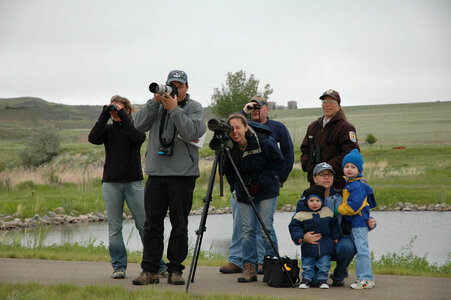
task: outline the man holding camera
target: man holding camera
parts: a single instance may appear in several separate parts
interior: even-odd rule
[[[279,186],[282,187],[293,167],[294,159],[294,147],[288,130],[283,123],[269,119],[268,114],[270,109],[265,98],[261,96],[254,96],[249,103],[244,106],[242,112],[246,117],[250,114],[252,121],[264,124],[272,131],[271,135],[279,145],[284,159],[284,167],[279,174]],[[236,273],[241,272],[242,257],[241,252],[241,215],[236,200],[232,196],[231,201],[231,205],[233,213],[233,225],[232,242],[229,251],[228,263],[220,268],[220,273]],[[258,271],[259,275],[263,273],[262,265],[264,256],[266,252],[263,245],[263,238],[260,233],[257,237]],[[275,212],[276,207],[273,208]]]
[[[169,216],[172,227],[167,250],[168,268],[169,275],[168,284],[181,285],[185,284],[182,274],[184,267],[182,263],[188,254],[188,216],[191,210],[195,180],[200,174],[198,163],[198,149],[191,141],[196,141],[205,133],[206,129],[202,105],[192,99],[188,93],[188,77],[185,72],[178,70],[172,70],[168,75],[166,86],[160,84],[166,92],[156,93],[135,116],[135,127],[142,132],[150,131],[146,152],[146,165],[145,172],[148,176],[145,188],[145,206],[146,220],[144,228],[142,271],[141,275],[132,281],[136,285],[154,284],[159,283],[158,271],[164,248],[164,219],[169,208]]]

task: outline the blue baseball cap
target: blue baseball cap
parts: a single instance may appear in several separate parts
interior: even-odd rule
[[[188,78],[187,74],[183,71],[179,70],[172,70],[168,75],[167,81],[166,84],[169,84],[174,81],[177,81],[181,83],[186,84],[188,83]]]
[[[329,170],[333,173],[335,173],[332,166],[329,164],[325,162],[321,162],[323,163],[318,163],[314,168],[313,172],[313,176],[315,176],[319,173],[325,170]]]

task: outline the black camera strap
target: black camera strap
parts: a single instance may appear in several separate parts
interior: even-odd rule
[[[174,124],[173,126],[173,135],[171,139],[162,138],[162,134],[163,132],[167,127],[169,123],[169,118],[167,118],[168,111],[164,108],[163,107],[162,117],[161,115],[159,130],[159,140],[161,145],[165,147],[170,147],[174,142],[176,134],[176,128]]]
[[[160,120],[159,133],[159,140],[161,145],[165,147],[170,147],[174,142],[176,135],[176,128],[174,124],[173,126],[173,135],[171,139],[162,138],[162,134],[163,132],[167,127],[169,123],[169,119],[167,119],[168,112],[163,106],[163,110],[162,115]],[[188,103],[189,95],[188,93],[184,100],[178,103],[178,105],[182,108]]]

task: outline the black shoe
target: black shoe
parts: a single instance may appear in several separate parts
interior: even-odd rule
[[[333,275],[331,273],[329,277],[333,280],[332,286],[339,287],[344,286],[344,280],[338,280],[334,279]]]
[[[339,287],[344,286],[344,281],[342,280],[333,280],[332,286]]]

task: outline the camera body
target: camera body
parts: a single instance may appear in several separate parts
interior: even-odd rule
[[[103,111],[108,112],[118,111],[118,109],[116,105],[114,104],[109,104],[111,105],[107,105],[103,106]]]
[[[158,94],[162,94],[167,93],[173,97],[176,95],[178,95],[178,90],[176,86],[171,84],[167,85],[161,84],[154,82],[149,85],[149,89],[151,93]]]
[[[163,146],[161,145],[158,152],[158,155],[161,155],[172,156],[173,152],[173,146],[175,145],[171,144],[170,146]]]

